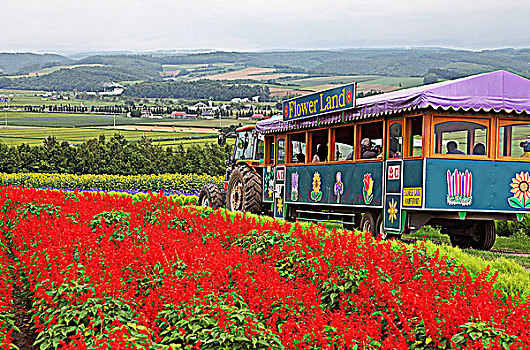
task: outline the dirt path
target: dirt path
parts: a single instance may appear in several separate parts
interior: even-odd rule
[[[11,341],[21,350],[35,350],[38,348],[33,345],[37,335],[35,331],[33,323],[31,320],[31,303],[25,294],[18,290],[15,290],[13,295],[14,299],[15,321],[16,325],[21,331],[12,333],[13,340]]]

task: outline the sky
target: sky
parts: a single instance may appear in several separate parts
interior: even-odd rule
[[[410,47],[432,46],[478,50],[482,49],[512,47],[530,47],[530,0],[420,0],[230,0],[67,0],[1,0],[2,20],[0,24],[0,52],[52,52],[63,53],[99,51],[135,51],[208,49],[238,51],[293,49],[329,49],[371,47]]]

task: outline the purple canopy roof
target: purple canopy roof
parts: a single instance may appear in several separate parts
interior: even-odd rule
[[[483,111],[487,112],[491,111],[522,114],[530,114],[530,80],[505,71],[497,71],[488,73],[412,88],[367,97],[358,99],[356,107],[347,111],[318,116],[296,121],[284,122],[281,116],[258,122],[255,127],[258,132],[271,132],[325,125],[377,116],[385,114],[392,114],[422,108]]]

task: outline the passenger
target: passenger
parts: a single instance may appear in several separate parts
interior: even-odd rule
[[[472,155],[486,155],[486,149],[484,144],[482,143],[478,143],[474,146]]]
[[[522,157],[530,157],[530,141],[523,141],[525,142],[521,142],[520,145],[523,149],[524,153],[523,153]]]
[[[371,138],[364,138],[361,142],[361,158],[364,159],[370,159],[375,158],[378,156],[378,152],[371,148],[374,146],[374,145],[370,139]]]
[[[296,156],[296,162],[299,163],[305,163],[305,155],[302,153],[297,153]]]
[[[327,146],[324,144],[318,144],[317,149],[317,151],[314,156],[312,160],[313,163],[321,162],[325,162],[327,158]]]
[[[458,145],[456,141],[451,140],[446,144],[447,150],[446,154],[462,154],[460,155],[466,154],[460,150],[458,150]]]
[[[352,150],[347,156],[345,160],[353,160],[353,154],[354,150]]]

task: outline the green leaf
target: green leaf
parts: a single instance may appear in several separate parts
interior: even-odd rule
[[[512,197],[508,199],[508,201],[511,207],[518,208],[523,208],[523,205],[519,199],[515,197]]]

